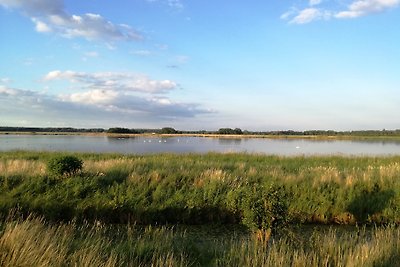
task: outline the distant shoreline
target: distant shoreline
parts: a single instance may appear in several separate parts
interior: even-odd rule
[[[355,136],[349,135],[273,135],[244,134],[240,135],[228,134],[218,134],[184,133],[169,134],[151,133],[111,133],[101,132],[103,133],[95,132],[30,132],[8,131],[0,131],[0,135],[58,135],[71,136],[75,135],[84,136],[99,136],[118,137],[122,137],[126,138],[147,136],[148,137],[193,137],[216,138],[243,139],[249,138],[272,139],[294,139],[317,140],[391,140],[400,141],[400,136],[392,136],[378,135],[374,136],[364,135],[366,136],[359,135]]]

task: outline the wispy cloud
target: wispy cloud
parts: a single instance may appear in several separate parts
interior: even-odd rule
[[[302,10],[299,13],[291,19],[289,23],[302,24],[310,23],[310,22],[321,19],[329,19],[331,15],[329,14],[331,13],[324,11],[319,10],[321,9],[313,8],[307,8]]]
[[[101,90],[111,90],[137,92],[156,94],[161,94],[178,88],[178,84],[176,82],[169,80],[154,80],[145,75],[131,73],[109,72],[90,73],[70,71],[63,71],[55,70],[48,73],[43,77],[43,81],[64,80],[74,83],[79,83],[79,87],[84,89]]]
[[[323,1],[321,0],[309,0],[309,6],[313,6],[318,5]]]
[[[5,78],[0,78],[0,83],[7,84],[13,81],[9,78],[7,77],[3,77]]]
[[[354,1],[349,5],[347,10],[342,11],[338,8],[332,7],[332,1],[312,0],[308,0],[306,6],[306,7],[298,9],[298,8],[292,6],[289,10],[281,15],[280,18],[287,21],[292,24],[304,24],[312,22],[318,20],[328,20],[334,18],[338,19],[349,18],[355,18],[375,13],[383,12],[386,10],[400,6],[400,0],[358,0]],[[329,8],[323,6],[324,4],[330,2]]]
[[[169,6],[176,9],[181,10],[184,8],[184,7],[181,1],[179,0],[167,0],[167,2],[168,6]]]
[[[350,5],[348,6],[348,10],[343,11],[339,12],[334,16],[337,18],[355,18],[367,15],[369,14],[382,12],[388,9],[394,8],[400,5],[400,0],[357,0],[359,1],[355,1]]]
[[[152,3],[156,2],[160,2],[167,5],[167,6],[176,10],[180,11],[184,9],[184,6],[181,0],[146,0],[147,2]]]
[[[35,31],[43,33],[54,33],[66,38],[84,38],[88,40],[119,41],[123,40],[128,41],[136,41],[144,38],[139,32],[129,25],[121,24],[115,24],[98,14],[87,13],[82,15],[69,14],[65,9],[63,0],[0,0],[0,5],[10,9],[17,9],[30,18],[35,25]]]
[[[149,56],[153,54],[150,50],[135,50],[131,52],[131,54],[139,56]]]

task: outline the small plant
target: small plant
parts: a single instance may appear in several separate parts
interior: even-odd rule
[[[83,161],[78,158],[74,156],[59,156],[49,160],[47,164],[47,168],[49,172],[55,175],[70,176],[82,171]]]

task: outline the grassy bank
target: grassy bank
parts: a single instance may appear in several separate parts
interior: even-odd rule
[[[400,157],[286,157],[240,154],[226,154],[184,155],[166,154],[139,156],[125,156],[114,154],[78,154],[85,164],[83,173],[69,177],[57,177],[50,175],[46,169],[46,161],[61,153],[38,152],[6,152],[0,154],[0,210],[4,217],[11,210],[17,209],[24,214],[34,213],[44,216],[46,219],[68,221],[72,219],[118,223],[159,224],[172,223],[195,224],[213,223],[226,224],[243,224],[252,228],[263,228],[264,224],[271,224],[271,216],[278,223],[320,223],[353,224],[357,223],[382,224],[400,222]]]

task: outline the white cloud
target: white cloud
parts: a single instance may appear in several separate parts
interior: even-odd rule
[[[381,12],[388,9],[397,7],[400,3],[400,0],[357,0],[352,3],[348,8],[348,10],[339,12],[334,16],[337,18],[354,18],[367,15],[372,13],[376,13]]]
[[[158,97],[154,96],[150,97],[137,96],[127,92],[122,92],[114,90],[89,90],[84,92],[60,95],[54,95],[46,93],[40,93],[35,91],[11,88],[4,86],[0,86],[0,111],[18,111],[10,114],[9,118],[13,118],[14,121],[19,120],[34,119],[41,118],[42,121],[54,119],[55,118],[54,122],[58,122],[61,116],[68,125],[73,125],[78,122],[87,123],[94,120],[98,123],[104,125],[105,121],[112,122],[125,122],[130,121],[151,123],[152,122],[158,124],[166,120],[181,118],[189,118],[204,114],[210,113],[210,111],[202,108],[197,104],[176,102],[167,97]]]
[[[38,32],[50,32],[52,31],[51,27],[47,24],[43,22],[36,18],[32,18],[32,20],[35,24],[35,30]]]
[[[0,95],[5,95],[14,96],[18,94],[18,92],[14,89],[9,88],[5,86],[1,86],[0,84]]]
[[[291,7],[287,12],[283,13],[280,17],[280,19],[289,21],[289,23],[296,24],[304,24],[309,23],[316,20],[328,20],[332,18],[342,19],[343,18],[355,18],[368,15],[373,13],[377,13],[385,11],[385,10],[398,7],[400,4],[400,0],[355,0],[349,5],[347,10],[341,11],[336,11],[334,7],[331,9],[320,8],[320,5],[318,8],[314,7],[321,4],[326,1],[320,0],[308,0],[308,7],[299,10],[295,7]]]
[[[108,104],[112,103],[112,101],[116,99],[118,95],[118,92],[111,90],[93,90],[81,93],[76,93],[72,94],[62,97],[64,100],[69,100],[72,102],[90,104]]]
[[[291,17],[296,13],[296,10],[293,8],[290,9],[290,10],[284,13],[280,16],[280,19],[285,20],[287,20]]]
[[[316,8],[306,8],[306,9],[299,11],[299,12],[296,16],[291,19],[289,23],[300,24],[304,24],[309,23],[315,20],[324,19],[329,19],[330,16],[329,13],[327,13]]]
[[[80,83],[84,89],[112,90],[138,92],[156,94],[164,93],[178,88],[178,84],[176,82],[169,80],[151,80],[148,76],[139,74],[130,73],[108,72],[91,73],[68,71],[62,71],[56,70],[50,72],[43,77],[43,81],[62,80],[66,80],[73,83]]]
[[[23,14],[30,17],[35,24],[36,31],[41,32],[54,32],[66,38],[75,38],[80,37],[88,40],[119,41],[123,40],[125,41],[140,40],[144,37],[134,29],[128,25],[124,24],[117,25],[107,20],[98,14],[88,13],[81,15],[68,14],[65,9],[63,0],[0,0],[0,5],[8,8],[21,10]]]

